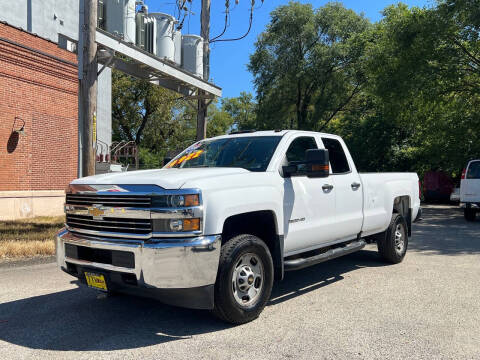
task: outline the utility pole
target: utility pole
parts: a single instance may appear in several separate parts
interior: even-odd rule
[[[83,24],[81,28],[82,32],[79,36],[83,36],[82,49],[80,49],[81,59],[81,71],[79,91],[79,120],[81,161],[80,166],[80,176],[89,176],[95,174],[95,163],[96,125],[97,93],[97,73],[98,69],[97,62],[97,45],[95,39],[97,20],[97,0],[83,0],[84,8],[84,15]]]
[[[201,35],[204,41],[203,44],[203,76],[204,80],[209,81],[210,64],[209,66],[210,54],[210,47],[209,43],[210,33],[210,14],[211,0],[202,0],[201,17]],[[206,136],[206,123],[207,111],[208,105],[206,99],[199,98],[198,102],[197,117],[197,131],[196,136],[197,140],[203,140]],[[199,91],[199,95],[205,95],[203,91]]]

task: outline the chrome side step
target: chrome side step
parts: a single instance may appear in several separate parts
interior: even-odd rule
[[[343,246],[336,247],[329,250],[323,253],[309,257],[303,258],[298,258],[284,261],[284,267],[285,271],[290,271],[297,270],[313,265],[329,260],[345,255],[349,254],[362,249],[366,244],[365,240],[362,239],[351,242]]]

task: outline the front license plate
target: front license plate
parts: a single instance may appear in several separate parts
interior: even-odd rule
[[[105,291],[107,291],[107,285],[105,279],[103,275],[89,272],[85,272],[86,282],[87,280],[87,285],[92,288],[99,289]]]

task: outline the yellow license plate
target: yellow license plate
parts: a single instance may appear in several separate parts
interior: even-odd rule
[[[87,272],[85,272],[86,281],[88,286],[93,288],[102,290],[107,291],[107,287],[105,279],[103,275]]]

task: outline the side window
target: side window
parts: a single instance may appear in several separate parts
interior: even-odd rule
[[[286,155],[288,162],[297,162],[305,160],[305,151],[311,149],[319,149],[313,137],[300,137],[293,140],[288,149]]]
[[[329,138],[322,138],[322,141],[326,149],[328,149],[330,162],[332,169],[332,174],[339,174],[346,173],[350,172],[350,168],[345,154],[341,143],[337,140]]]

